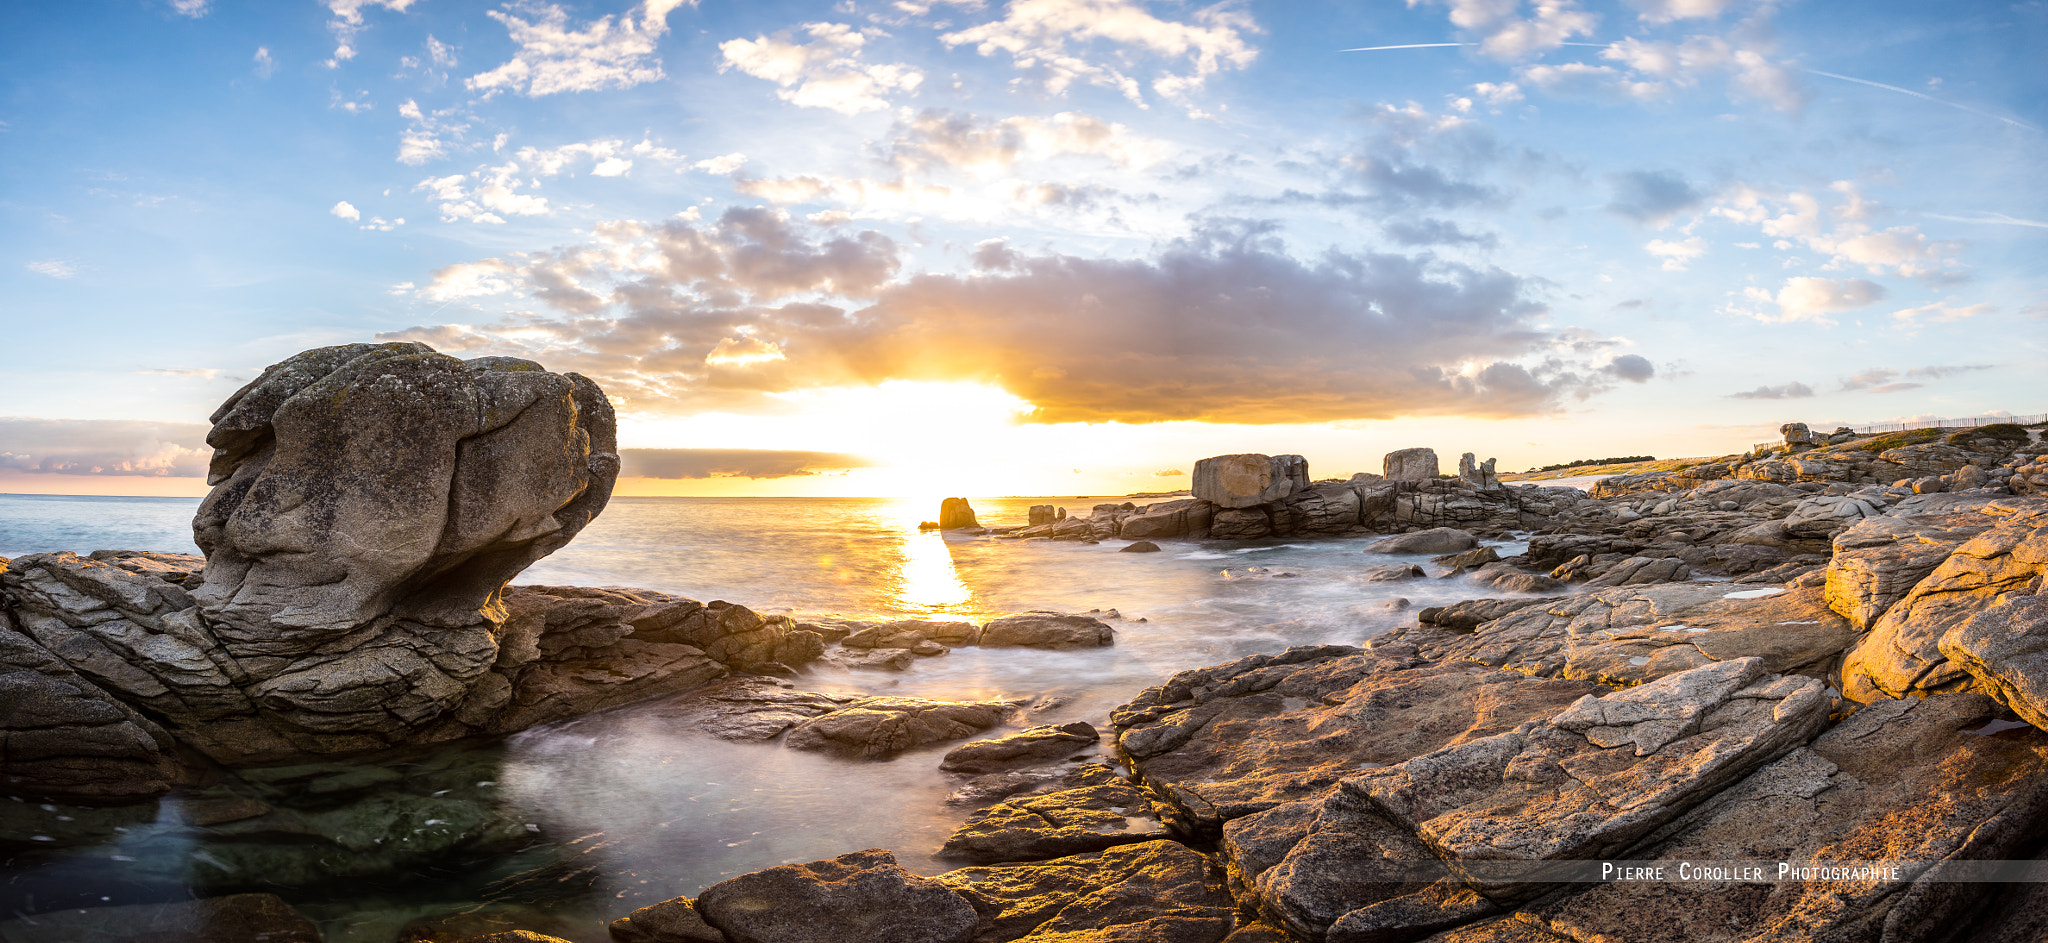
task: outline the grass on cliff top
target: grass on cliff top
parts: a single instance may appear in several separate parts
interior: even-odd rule
[[[1739,456],[1708,456],[1702,457],[1682,458],[1571,467],[1533,473],[1500,474],[1499,478],[1504,481],[1533,482],[1601,475],[1619,475],[1658,471],[1676,471],[1710,462],[1730,460]]]

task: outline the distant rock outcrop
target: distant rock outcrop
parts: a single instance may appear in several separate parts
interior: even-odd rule
[[[975,513],[967,499],[958,497],[944,498],[941,504],[938,525],[941,530],[953,530],[975,528],[980,526]]]
[[[1439,473],[1438,457],[1432,448],[1419,447],[1400,450],[1388,453],[1383,458],[1384,478],[1390,480],[1423,480],[1435,478]]]
[[[1307,462],[1299,455],[1270,456],[1256,453],[1248,453],[1203,458],[1196,463],[1193,475],[1193,497],[1226,509],[1240,509],[1271,503],[1308,488]]]

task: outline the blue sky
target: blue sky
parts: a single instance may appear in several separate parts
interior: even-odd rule
[[[123,0],[7,6],[0,14],[0,352],[0,491],[199,493],[205,414],[264,366],[307,347],[375,339],[421,340],[454,355],[512,354],[593,376],[619,401],[627,448],[633,486],[646,493],[1111,493],[1179,487],[1196,457],[1234,451],[1303,452],[1319,477],[1376,468],[1379,453],[1411,444],[1500,456],[1503,469],[1609,454],[1708,454],[1742,449],[1792,418],[1820,425],[2042,409],[2048,250],[2046,3],[1785,3],[1720,0],[1199,3],[1081,0],[790,3]]]

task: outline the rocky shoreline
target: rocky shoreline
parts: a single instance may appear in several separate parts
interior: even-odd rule
[[[942,506],[938,527],[999,538],[1146,542],[1377,535],[1369,549],[1417,558],[1367,575],[1391,583],[1461,572],[1497,595],[1417,611],[1414,622],[1360,644],[1296,647],[1178,673],[1095,722],[1026,725],[1048,705],[804,690],[807,665],[890,672],[965,646],[1059,650],[1114,646],[1116,613],[1020,613],[977,623],[762,615],[740,605],[621,587],[507,586],[514,573],[565,544],[602,509],[618,470],[609,407],[590,381],[503,358],[460,362],[413,343],[310,350],[267,371],[214,414],[214,490],[194,523],[205,557],[135,551],[34,554],[0,561],[0,794],[104,810],[75,828],[87,836],[133,827],[170,794],[183,821],[243,837],[237,867],[287,886],[430,865],[449,855],[520,857],[532,826],[477,814],[465,796],[486,786],[463,751],[513,732],[635,702],[655,704],[662,721],[720,738],[869,761],[954,743],[939,764],[965,817],[940,852],[959,869],[921,877],[880,848],[754,872],[619,917],[610,934],[625,943],[1144,941],[1167,943],[2037,939],[2048,918],[2040,883],[1998,883],[1973,863],[2042,859],[2048,843],[2048,460],[2034,430],[1994,427],[1943,435],[1819,436],[1794,423],[1782,448],[1574,489],[1505,485],[1470,454],[1451,477],[1427,449],[1390,453],[1381,474],[1313,482],[1300,456],[1229,455],[1198,462],[1190,499],[1094,507],[1085,519],[1045,506],[1022,528],[982,529],[964,500]],[[150,927],[151,939],[318,940],[314,925],[268,893],[222,893],[197,902],[31,914],[0,924],[4,939],[88,939],[114,928]],[[1697,880],[1604,880],[1586,868],[1616,861],[1851,867],[1828,880],[1752,880],[1739,868]],[[560,927],[518,915],[423,925],[406,940],[549,940]],[[353,797],[398,780],[409,791],[358,807],[276,808],[270,790]],[[588,866],[555,859],[522,871],[524,881],[566,881]],[[1529,534],[1519,554],[1479,544],[1510,532]],[[359,837],[411,830],[403,849]],[[353,764],[366,756],[405,758],[405,767]]]

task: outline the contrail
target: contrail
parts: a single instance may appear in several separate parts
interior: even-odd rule
[[[1935,213],[1923,213],[1926,217],[1951,221],[1967,223],[2012,225],[2048,229],[2048,222],[2043,222],[2014,217],[2001,213],[1987,211],[1976,217],[1967,217]]]
[[[1997,120],[2028,130],[2039,131],[2039,128],[2025,122],[1934,97],[1914,90],[1887,84],[1814,69],[1806,69],[1809,73],[1896,92]]]

